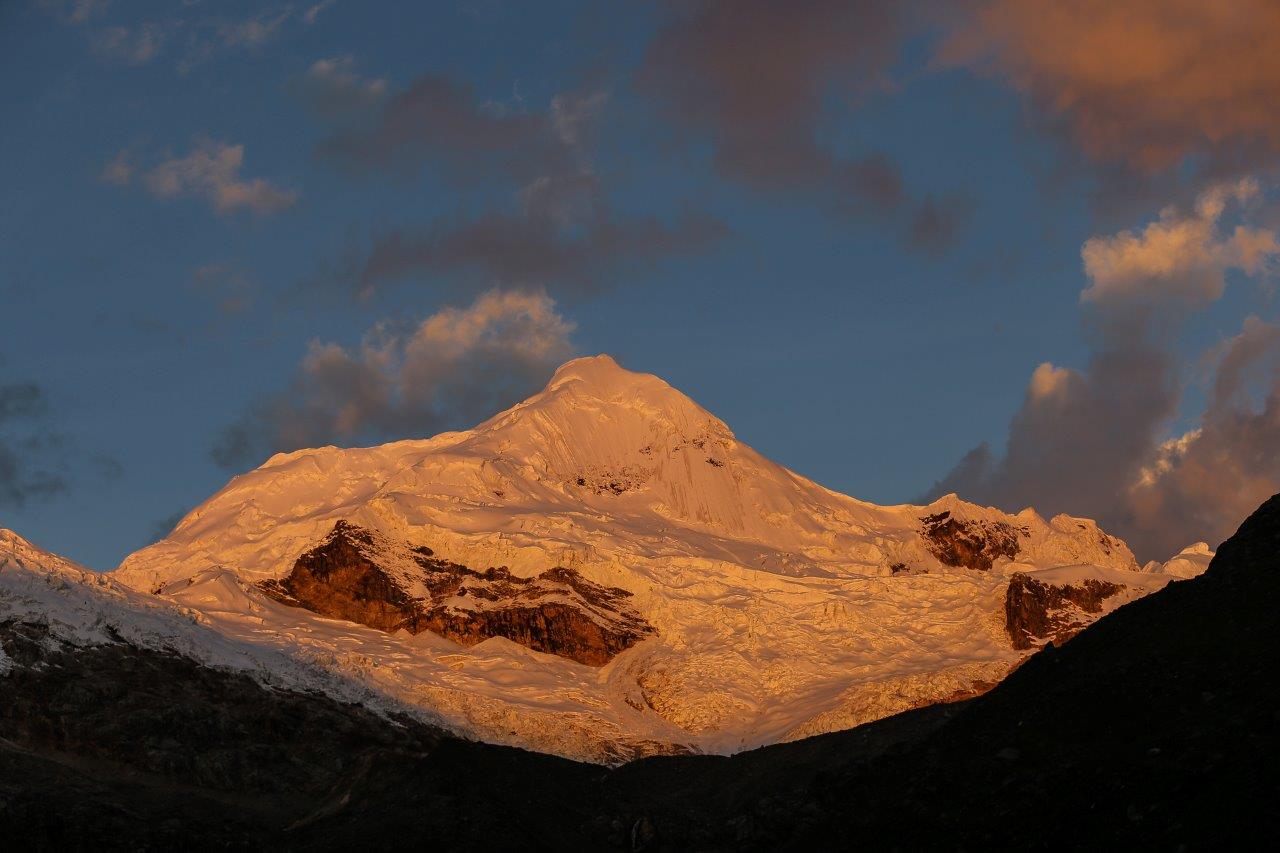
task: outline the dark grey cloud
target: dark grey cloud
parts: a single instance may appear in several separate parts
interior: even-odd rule
[[[68,488],[65,479],[49,466],[49,458],[61,442],[61,436],[50,430],[43,419],[47,409],[44,392],[38,385],[28,382],[0,383],[0,507],[22,507],[30,501],[58,494]]]
[[[38,385],[28,382],[0,385],[0,427],[9,421],[33,416],[43,413],[46,405],[44,393]]]
[[[654,98],[677,127],[710,139],[719,173],[764,191],[804,191],[815,195],[825,207],[839,214],[861,218],[870,215],[904,222],[904,244],[935,253],[948,247],[966,220],[972,202],[950,197],[910,199],[898,166],[881,150],[851,156],[836,153],[826,142],[832,117],[856,111],[859,102],[891,86],[886,74],[925,3],[893,3],[882,0],[808,0],[782,4],[769,0],[710,0],[698,3],[667,3],[664,21],[636,78],[639,89]]]
[[[369,331],[358,348],[314,342],[285,391],[256,400],[244,415],[219,433],[210,455],[221,467],[236,470],[262,462],[270,453],[331,444],[430,436],[445,429],[470,426],[536,391],[573,352],[570,336],[574,325],[559,314],[553,301],[543,293],[491,290],[464,308],[445,308],[407,329],[381,323]]]
[[[667,218],[618,214],[610,205],[608,186],[591,164],[594,127],[609,98],[595,88],[555,95],[543,110],[481,101],[470,88],[446,78],[429,75],[383,100],[370,126],[340,129],[321,147],[324,155],[361,172],[393,172],[431,167],[455,183],[498,180],[510,187],[509,203],[480,211],[441,217],[423,225],[386,228],[372,235],[367,244],[353,247],[337,271],[322,277],[367,298],[389,283],[413,279],[443,280],[481,289],[492,287],[544,288],[563,297],[592,293],[670,256],[702,250],[726,234],[724,223],[707,214],[685,209]],[[313,109],[318,113],[355,115],[353,91],[368,91],[368,80],[353,77],[351,69],[325,66],[324,85],[312,89]],[[884,182],[870,173],[865,180]]]
[[[1080,296],[1093,355],[1082,371],[1043,363],[1033,373],[1022,406],[1011,421],[1003,454],[997,457],[984,445],[974,448],[925,497],[951,492],[1013,511],[1030,505],[1045,513],[1063,512],[1093,517],[1124,537],[1139,555],[1165,558],[1191,541],[1221,539],[1259,499],[1280,489],[1280,454],[1274,453],[1279,404],[1275,354],[1280,342],[1274,327],[1250,319],[1239,337],[1224,345],[1212,394],[1199,429],[1172,439],[1168,435],[1183,398],[1185,365],[1176,348],[1177,334],[1192,316],[1221,297],[1229,271],[1264,279],[1280,255],[1275,232],[1229,218],[1257,201],[1257,184],[1245,182],[1206,190],[1190,212],[1167,209],[1144,229],[1089,239],[1082,252],[1089,283]],[[1258,386],[1261,370],[1261,408],[1241,389]],[[1234,489],[1245,497],[1228,497]]]
[[[529,201],[524,211],[492,211],[473,218],[446,218],[420,229],[401,228],[376,234],[368,251],[341,274],[342,281],[365,297],[388,283],[413,277],[461,277],[482,287],[498,282],[506,286],[529,287],[543,286],[561,295],[572,296],[602,291],[623,277],[645,269],[670,256],[700,251],[723,237],[728,229],[719,219],[689,210],[668,221],[653,217],[621,217],[608,210],[591,192],[584,198],[554,190]]]
[[[679,123],[709,135],[715,147],[715,164],[727,175],[761,186],[818,185],[841,171],[841,161],[821,142],[821,126],[831,99],[851,103],[880,84],[885,70],[897,55],[902,35],[899,4],[869,0],[801,0],[787,4],[762,0],[711,0],[694,4],[667,2],[667,19],[654,40],[638,78],[641,89],[653,95]]]
[[[568,126],[556,118],[566,110],[575,111],[577,125],[587,122],[583,104],[593,102],[592,95],[562,96],[558,113],[555,105],[543,112],[529,112],[478,99],[471,87],[444,76],[426,74],[403,90],[379,99],[381,107],[366,126],[341,128],[321,145],[321,155],[343,167],[360,173],[397,172],[432,167],[443,178],[461,184],[498,177],[524,184],[546,174],[556,176],[575,172],[579,167],[575,154],[576,140],[564,132]],[[351,78],[350,69],[311,75],[313,87],[307,96],[314,110],[332,115],[349,110],[359,83],[355,79],[339,80],[341,74]]]
[[[911,247],[932,253],[939,253],[951,246],[972,214],[975,206],[974,200],[967,195],[954,194],[941,197],[928,196],[921,201],[911,215],[908,243]]]
[[[1198,428],[1162,443],[1128,494],[1127,511],[1138,545],[1155,554],[1167,554],[1186,544],[1186,530],[1216,546],[1225,539],[1258,503],[1280,490],[1280,326],[1251,317],[1245,321],[1240,332],[1226,343],[1216,367],[1209,403]]]
[[[153,526],[148,537],[146,544],[151,544],[167,537],[181,521],[190,510],[184,509],[180,509],[162,519],[158,520]]]

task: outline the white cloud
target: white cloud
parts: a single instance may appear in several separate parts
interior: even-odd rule
[[[1170,207],[1140,232],[1124,231],[1115,235],[1090,238],[1083,246],[1082,255],[1090,285],[1081,294],[1082,300],[1115,308],[1138,305],[1174,305],[1194,309],[1222,297],[1226,274],[1235,268],[1253,276],[1265,272],[1280,254],[1280,243],[1274,230],[1238,225],[1229,232],[1220,226],[1229,205],[1245,206],[1260,194],[1256,181],[1247,178],[1234,184],[1214,187],[1199,196],[1193,212],[1185,215]]]

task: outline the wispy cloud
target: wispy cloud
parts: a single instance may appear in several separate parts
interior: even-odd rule
[[[73,482],[72,472],[81,475],[87,472],[102,480],[116,479],[121,473],[121,465],[111,457],[100,454],[87,454],[69,437],[57,429],[51,420],[46,392],[39,384],[28,381],[0,381],[0,508],[21,508],[32,502],[54,497],[69,490]]]
[[[322,1],[308,7],[301,15],[302,19],[307,26],[314,25],[319,15],[334,5],[337,0],[320,0]]]
[[[292,82],[292,87],[307,108],[320,119],[336,126],[351,122],[372,120],[389,95],[388,82],[383,78],[370,78],[357,73],[355,60],[351,55],[315,60],[302,77]]]
[[[169,28],[159,23],[150,22],[131,26],[111,26],[101,28],[93,32],[90,38],[90,46],[94,53],[107,60],[135,66],[147,64],[159,55],[169,36]]]
[[[222,316],[229,317],[244,313],[252,307],[257,295],[257,286],[247,274],[233,265],[223,263],[205,264],[196,269],[191,279],[195,290],[210,300]]]
[[[208,202],[219,213],[232,213],[244,209],[260,215],[278,212],[291,206],[298,198],[298,192],[279,188],[262,178],[244,179],[240,174],[244,161],[244,147],[208,139],[198,139],[190,152],[185,155],[163,159],[144,171],[138,169],[129,150],[123,151],[104,168],[103,179],[120,187],[128,185],[136,179],[156,198],[166,200],[187,197],[200,198]]]
[[[56,15],[66,23],[78,25],[85,24],[105,14],[110,4],[110,0],[39,0],[40,6]]]
[[[326,158],[358,173],[427,169],[460,186],[502,179],[512,188],[509,205],[494,206],[477,214],[442,216],[424,225],[382,228],[365,245],[353,248],[337,273],[324,278],[367,298],[389,284],[415,279],[456,281],[477,289],[497,285],[525,290],[543,288],[564,297],[599,291],[638,267],[646,268],[672,255],[701,250],[725,235],[724,223],[706,214],[686,209],[668,218],[619,214],[610,206],[608,188],[592,166],[593,130],[609,101],[607,93],[596,88],[558,93],[539,111],[519,98],[514,105],[481,100],[467,87],[436,75],[420,78],[401,91],[387,95],[384,83],[357,76],[348,58],[314,64],[301,90],[315,112],[343,124],[321,148]],[[367,121],[350,121],[351,116],[363,112]]]
[[[191,22],[185,52],[178,64],[179,73],[187,73],[219,53],[233,51],[258,51],[279,36],[286,24],[295,18],[296,14],[292,7],[279,7],[262,11],[248,18],[236,20],[216,19],[204,19]]]
[[[523,182],[544,174],[560,174],[575,169],[572,145],[565,142],[562,131],[572,126],[579,131],[587,119],[586,106],[569,106],[563,101],[558,111],[531,112],[495,109],[478,99],[471,88],[446,77],[428,74],[388,97],[369,126],[341,128],[322,145],[322,153],[337,164],[356,172],[394,172],[430,168],[444,178],[460,184],[498,176]],[[350,67],[323,66],[317,78],[338,83],[337,72],[350,73]],[[351,85],[330,86],[330,92],[350,93]],[[575,97],[589,103],[595,93]],[[571,119],[566,117],[566,110],[577,110]]]

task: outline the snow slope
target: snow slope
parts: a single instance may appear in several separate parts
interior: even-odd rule
[[[435,713],[461,731],[575,757],[608,760],[673,748],[728,752],[850,726],[997,682],[1028,653],[1012,650],[1001,613],[1009,575],[1016,571],[1116,578],[1127,590],[1106,608],[1165,585],[1173,574],[1139,572],[1130,550],[1089,521],[1062,515],[1046,520],[1028,508],[1013,516],[947,496],[928,506],[877,506],[836,493],[769,461],[737,440],[726,425],[657,377],[625,371],[606,355],[564,364],[542,392],[470,430],[361,449],[318,448],[276,455],[193,510],[166,539],[130,556],[113,575],[115,581],[193,611],[231,641],[317,662],[390,698]],[[287,576],[298,556],[324,539],[341,519],[471,568],[505,566],[522,578],[564,565],[594,583],[622,589],[656,632],[598,668],[530,650],[499,637],[465,648],[432,634],[389,634],[269,601],[252,584]],[[945,547],[920,533],[929,520],[942,528],[957,524],[1004,547],[986,571],[944,564]]]
[[[331,666],[328,653],[314,657],[294,649],[278,649],[269,644],[245,643],[223,632],[202,611],[130,589],[107,574],[90,570],[41,548],[8,529],[0,528],[0,622],[26,622],[47,626],[51,640],[75,647],[124,642],[145,648],[178,653],[205,664],[245,672],[265,685],[298,690],[318,690],[345,701],[362,703],[381,711],[418,710],[395,702]],[[200,580],[206,591],[205,598],[239,606],[247,618],[259,607],[259,602],[231,572],[215,572]],[[0,677],[11,665],[0,648]],[[435,721],[429,713],[420,714],[425,721]]]
[[[1206,570],[1215,553],[1206,542],[1197,542],[1185,548],[1171,559],[1163,563],[1151,561],[1143,568],[1144,572],[1168,575],[1180,579],[1184,579],[1197,576]]]

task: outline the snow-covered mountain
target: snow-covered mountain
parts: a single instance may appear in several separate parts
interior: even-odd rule
[[[474,736],[598,761],[679,749],[726,752],[856,725],[897,711],[986,689],[1046,639],[1063,639],[1102,614],[1183,574],[1140,570],[1128,548],[1087,519],[1004,513],[947,496],[927,506],[877,506],[836,493],[769,461],[735,438],[729,427],[657,377],[625,371],[606,355],[564,364],[543,391],[473,429],[364,449],[319,448],[276,455],[193,510],[166,539],[128,557],[112,581],[187,610],[229,642],[317,665]]]
[[[410,710],[329,666],[327,660],[313,660],[293,650],[266,643],[243,642],[223,632],[200,611],[124,586],[109,574],[93,571],[39,547],[10,530],[0,528],[0,626],[34,625],[48,642],[73,649],[120,643],[180,655],[206,665],[247,673],[264,685],[303,691],[320,691],[347,702],[358,702],[384,713]],[[207,587],[221,589],[216,598],[228,603],[239,603],[248,614],[258,605],[250,597],[238,598],[239,583],[230,572],[204,579]],[[0,677],[13,665],[0,646]],[[425,721],[433,718],[423,711]]]

